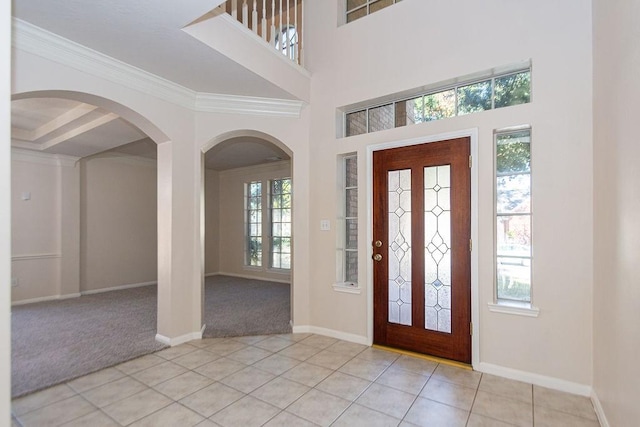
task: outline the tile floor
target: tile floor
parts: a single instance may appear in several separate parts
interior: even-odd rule
[[[416,358],[311,334],[282,335],[198,340],[139,358],[15,400],[12,404],[13,426],[178,426],[182,427],[289,426],[492,426],[599,426],[590,399]]]

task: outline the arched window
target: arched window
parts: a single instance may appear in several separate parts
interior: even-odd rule
[[[293,61],[297,61],[297,51],[296,53],[298,42],[298,33],[295,27],[291,25],[287,27],[283,27],[281,32],[276,35],[275,40],[275,48],[280,51],[286,56]]]

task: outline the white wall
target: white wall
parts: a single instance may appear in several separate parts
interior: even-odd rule
[[[638,261],[640,257],[640,224],[638,220],[640,209],[640,170],[638,166],[640,147],[637,142],[640,88],[637,78],[640,67],[640,3],[636,1],[615,1],[595,0],[594,5],[594,204],[595,219],[594,254],[595,285],[594,302],[594,390],[606,414],[609,426],[635,426],[640,418],[640,369],[636,358],[640,351],[640,280],[638,276]]]
[[[1,2],[0,7],[0,40],[4,40],[0,44],[0,103],[0,156],[0,285],[0,338],[0,390],[0,419],[10,420],[10,412],[11,369],[10,364],[11,347],[10,332],[10,258],[11,254],[10,207],[10,103],[11,59],[10,51],[11,29],[11,2]]]
[[[263,267],[245,267],[245,224],[244,205],[245,183],[256,181],[262,181],[265,189],[270,180],[291,177],[291,163],[287,161],[223,171],[219,173],[220,196],[219,217],[220,222],[218,243],[219,257],[219,269],[222,274],[227,274],[271,280],[290,282],[290,273],[285,271],[270,270],[268,255],[266,248],[266,236],[263,236]],[[263,210],[263,218],[266,218],[267,212]],[[295,193],[295,181],[293,187]]]
[[[337,2],[309,2],[306,6],[306,57],[312,76],[310,147],[310,241],[311,315],[310,324],[359,336],[368,336],[370,274],[366,192],[360,192],[360,281],[364,288],[361,296],[334,292],[336,233],[319,231],[319,220],[336,217],[336,155],[357,151],[359,158],[359,182],[364,190],[370,173],[366,168],[366,149],[372,145],[473,128],[478,130],[479,239],[473,246],[479,253],[479,304],[480,324],[474,328],[480,335],[479,369],[509,368],[542,381],[563,380],[561,387],[586,393],[591,382],[592,269],[592,170],[591,11],[589,2],[578,0],[565,1],[519,2],[465,0],[460,2],[405,1],[338,28]],[[541,309],[538,319],[488,312],[487,303],[493,299],[493,193],[492,133],[494,129],[530,123],[533,130],[533,237],[535,256],[533,271],[533,304]],[[526,60],[533,60],[533,103],[343,139],[336,139],[336,108],[351,104]]]
[[[110,153],[81,160],[81,218],[80,285],[81,292],[157,281],[157,175],[156,160]]]

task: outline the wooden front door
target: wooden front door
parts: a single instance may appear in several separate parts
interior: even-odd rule
[[[467,363],[471,363],[471,273],[470,248],[471,224],[470,141],[468,137],[373,152],[373,190],[374,326],[374,343],[423,353]]]

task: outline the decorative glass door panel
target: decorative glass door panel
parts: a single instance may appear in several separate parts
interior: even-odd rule
[[[388,171],[388,216],[389,226],[388,239],[389,303],[388,318],[389,322],[404,325],[412,325],[412,303],[411,284],[412,278],[411,255],[411,169],[395,171]]]

